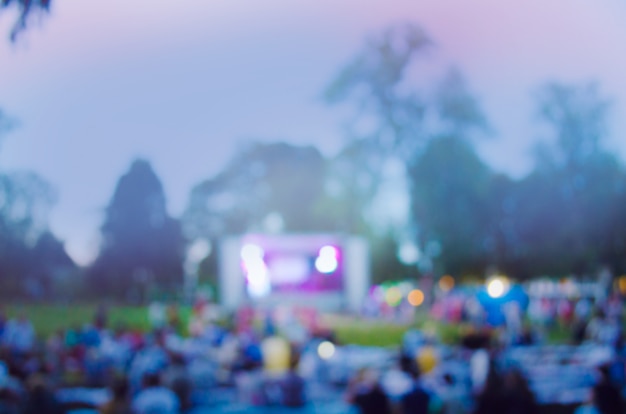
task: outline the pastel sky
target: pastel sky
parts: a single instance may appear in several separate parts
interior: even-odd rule
[[[599,81],[605,94],[615,99],[611,120],[611,140],[608,145],[626,159],[626,2],[622,0],[268,0],[133,0],[83,1],[55,0],[52,14],[14,45],[0,39],[0,108],[20,119],[20,127],[5,138],[0,149],[1,169],[32,169],[45,177],[57,188],[60,198],[51,215],[51,226],[77,261],[87,264],[97,250],[102,211],[112,194],[116,181],[136,156],[148,157],[165,185],[171,214],[178,215],[183,211],[191,186],[218,171],[242,140],[261,139],[318,145],[328,155],[340,148],[342,112],[324,105],[319,95],[344,63],[359,50],[366,36],[398,21],[413,21],[422,25],[435,41],[425,73],[436,77],[451,63],[460,66],[487,113],[497,134],[480,145],[481,154],[494,168],[519,176],[529,169],[529,149],[541,131],[533,114],[533,94],[544,81],[557,80],[568,82]],[[12,15],[0,15],[0,35],[8,35]]]

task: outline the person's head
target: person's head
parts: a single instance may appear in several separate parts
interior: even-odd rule
[[[27,379],[27,387],[29,391],[34,394],[41,394],[47,392],[47,381],[44,375],[40,373],[36,373],[32,375]]]
[[[608,364],[603,364],[598,367],[597,369],[600,379],[599,377],[600,382],[610,382],[611,378],[610,365]]]
[[[172,365],[180,367],[185,365],[185,359],[183,355],[179,353],[173,353],[171,356],[171,361]]]
[[[449,373],[445,373],[443,376],[443,380],[446,385],[449,386],[453,386],[456,384],[456,380],[453,375]]]
[[[514,389],[518,389],[524,386],[526,382],[524,377],[520,370],[513,368],[507,372],[504,378],[504,383],[507,388]]]
[[[129,394],[129,385],[127,379],[123,377],[119,377],[121,378],[116,378],[113,382],[111,386],[111,390],[113,397],[113,399],[118,401],[127,399]]]
[[[289,369],[290,371],[295,372],[298,368],[300,360],[300,356],[298,352],[292,347],[291,354],[290,353]]]
[[[604,320],[606,315],[605,314],[605,313],[601,308],[597,308],[595,311],[595,316],[597,319]]]
[[[156,387],[160,386],[161,382],[159,373],[153,372],[149,372],[151,373],[147,373],[144,375],[143,382],[144,388],[149,388]]]
[[[415,359],[407,355],[400,355],[400,369],[405,373],[409,375],[412,379],[417,380],[420,376],[420,372],[419,367]]]

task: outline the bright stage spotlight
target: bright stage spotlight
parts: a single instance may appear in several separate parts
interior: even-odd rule
[[[320,249],[319,254],[315,262],[315,266],[318,271],[325,274],[329,274],[335,272],[338,267],[338,252],[336,248],[332,246],[325,246]]]

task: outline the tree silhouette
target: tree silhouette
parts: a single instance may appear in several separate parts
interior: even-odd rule
[[[4,10],[11,9],[17,10],[18,16],[10,32],[10,39],[13,43],[19,34],[26,29],[31,19],[36,15],[47,14],[50,10],[51,0],[0,0],[0,13]]]
[[[129,294],[135,294],[137,298],[146,299],[146,295],[152,288],[175,290],[181,287],[183,272],[184,240],[179,222],[169,216],[166,210],[166,201],[162,185],[148,161],[136,160],[132,164],[128,172],[119,179],[111,201],[106,210],[104,223],[101,228],[102,238],[101,251],[90,272],[90,281],[97,292],[110,294],[119,297]]]

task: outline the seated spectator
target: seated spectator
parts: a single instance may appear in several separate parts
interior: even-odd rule
[[[28,391],[23,401],[22,406],[19,412],[22,414],[63,414],[64,410],[61,404],[56,398],[54,394],[49,388],[44,377],[38,373],[29,378],[28,383]]]
[[[574,412],[574,414],[600,414],[600,412],[597,407],[597,401],[595,395],[595,394],[592,390],[589,401],[586,403],[578,407]]]
[[[131,414],[132,412],[129,395],[129,388],[128,381],[124,378],[120,378],[115,380],[111,388],[112,395],[112,399],[104,405],[99,408],[99,414]]]
[[[514,369],[506,374],[504,381],[504,395],[506,399],[507,409],[506,413],[525,414],[532,414],[538,412],[538,407],[535,400],[535,397],[530,388],[526,379],[518,369]]]
[[[603,366],[599,368],[600,379],[593,390],[595,405],[598,410],[601,414],[618,414],[623,412],[623,402],[618,388],[611,382],[609,367],[607,366]]]
[[[7,413],[16,413],[20,398],[19,389],[12,382],[12,378],[10,377],[8,369],[4,363],[0,361],[0,413],[4,414]]]
[[[361,370],[353,380],[348,384],[347,401],[355,406],[358,410],[360,414],[391,414],[391,409],[390,402],[388,397],[385,393],[380,385],[375,373],[370,370]]]
[[[420,380],[420,371],[418,366],[414,360],[405,356],[402,357],[400,362],[401,368],[411,379],[412,384],[410,389],[400,398],[400,406],[402,414],[429,414],[429,408],[433,400],[431,394],[425,389]]]
[[[147,373],[144,378],[144,388],[136,396],[132,402],[132,408],[135,414],[175,414],[179,412],[180,408],[180,401],[173,391],[161,385],[160,376],[156,373]]]
[[[302,377],[297,372],[297,368],[299,363],[299,359],[296,355],[291,358],[289,370],[281,381],[280,386],[282,398],[282,405],[289,407],[300,407],[304,406],[306,402],[305,393],[305,383]]]
[[[485,383],[483,388],[477,399],[474,414],[482,414],[505,413],[507,408],[502,379],[496,370],[493,361],[490,365]]]
[[[172,357],[171,365],[163,372],[163,384],[174,392],[179,399],[182,411],[185,411],[191,408],[191,395],[193,387],[192,379],[185,363],[184,357],[175,353]]]

